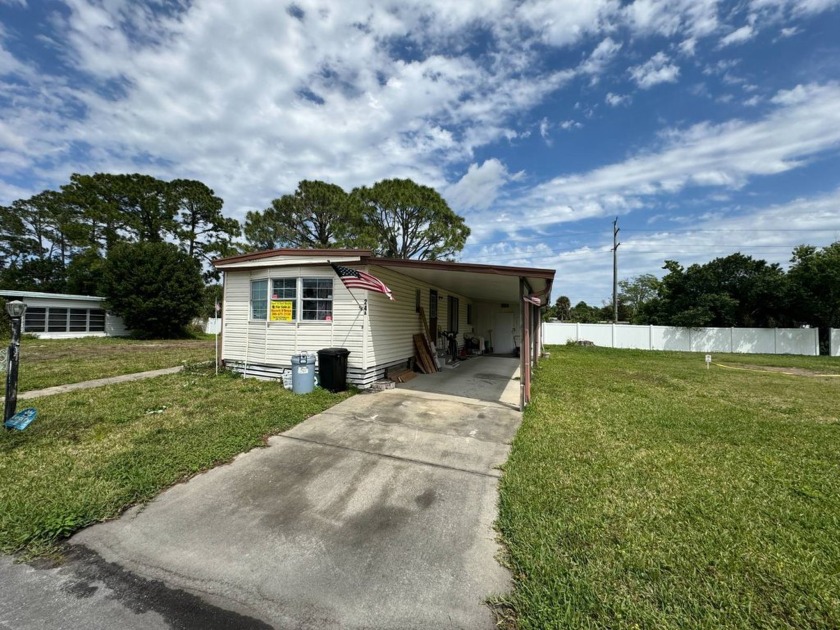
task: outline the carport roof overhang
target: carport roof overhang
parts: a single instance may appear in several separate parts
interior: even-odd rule
[[[520,297],[520,278],[526,281],[525,293],[539,296],[544,305],[549,302],[555,270],[431,261],[399,260],[390,259],[370,258],[369,264],[391,269],[402,274],[466,297],[476,301],[517,303]]]
[[[279,249],[247,254],[216,260],[213,264],[219,270],[230,271],[290,264],[323,264],[331,259],[342,264],[356,263],[384,267],[404,275],[461,295],[476,301],[517,303],[520,298],[520,280],[524,281],[526,294],[538,296],[544,306],[549,303],[555,271],[551,269],[489,265],[455,262],[381,258],[373,256],[371,250],[325,249]]]

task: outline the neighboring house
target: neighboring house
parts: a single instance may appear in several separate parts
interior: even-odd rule
[[[524,329],[529,341],[539,334],[539,308],[530,302],[548,304],[555,270],[433,261],[385,259],[374,257],[369,250],[323,250],[279,249],[214,260],[214,267],[224,273],[224,292],[221,359],[229,366],[248,375],[277,379],[290,368],[292,354],[332,347],[348,348],[348,382],[365,389],[392,367],[405,366],[414,355],[413,335],[422,331],[419,309],[423,308],[433,336],[442,331],[456,331],[459,346],[464,346],[464,334],[485,338],[497,353],[509,354],[523,345],[523,318],[529,322]],[[394,302],[382,293],[360,289],[348,290],[330,266],[330,262],[370,273],[385,283],[393,293]],[[526,353],[529,367],[535,345],[532,340]],[[438,337],[437,343],[442,349],[446,343]],[[529,303],[522,299],[527,295],[534,296]]]
[[[22,291],[0,289],[0,297],[9,301],[20,300],[28,305],[22,321],[22,332],[46,339],[106,336],[122,336],[128,334],[121,318],[108,314],[104,308],[102,297]]]

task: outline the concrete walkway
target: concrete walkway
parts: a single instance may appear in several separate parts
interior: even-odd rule
[[[433,391],[396,390],[355,396],[269,440],[266,448],[256,449],[163,493],[149,505],[129,511],[120,519],[88,528],[71,539],[69,561],[59,568],[43,569],[0,563],[0,578],[6,586],[7,604],[0,603],[0,628],[56,627],[187,628],[354,628],[385,629],[437,628],[492,629],[496,624],[485,599],[510,589],[510,576],[496,561],[499,551],[494,530],[499,472],[521,418],[505,401],[452,396]],[[470,379],[482,381],[485,399],[516,389],[508,387],[518,362],[496,363],[489,362],[452,371],[446,382],[461,378],[463,394]]]
[[[35,390],[18,393],[18,400],[32,399],[79,390],[101,387],[108,385],[152,378],[159,376],[176,373],[182,370],[182,366],[175,367],[117,376],[51,387],[39,390]],[[4,401],[4,398],[0,398],[0,401]]]

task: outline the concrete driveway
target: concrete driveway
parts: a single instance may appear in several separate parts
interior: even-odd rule
[[[454,387],[462,396],[442,394],[420,376],[401,389],[354,397],[268,441],[268,448],[257,449],[165,492],[146,507],[132,509],[120,519],[84,530],[70,541],[76,557],[58,571],[65,585],[60,592],[126,608],[118,619],[122,628],[145,627],[410,628],[494,628],[494,618],[484,599],[509,590],[509,574],[495,560],[499,551],[492,526],[496,513],[498,466],[504,462],[521,415],[510,407],[518,402],[517,359],[480,358],[437,376],[447,391]]]

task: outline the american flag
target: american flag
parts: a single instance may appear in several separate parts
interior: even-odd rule
[[[355,288],[359,288],[382,293],[388,296],[389,300],[394,300],[390,289],[380,280],[374,276],[363,271],[330,263],[332,267],[343,283],[348,289]]]

